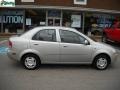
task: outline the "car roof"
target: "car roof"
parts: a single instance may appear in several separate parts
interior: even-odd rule
[[[40,30],[45,29],[50,29],[48,28],[53,29],[60,30],[61,29],[65,30],[72,31],[76,32],[83,36],[87,38],[91,41],[91,39],[86,36],[75,29],[70,27],[56,26],[37,26],[39,27],[34,27],[34,28],[30,30],[26,33],[20,36],[23,38],[31,39],[31,38],[34,34]],[[92,41],[93,41],[93,40],[92,39]]]
[[[35,33],[40,30],[45,29],[61,29],[71,31],[78,31],[76,29],[68,27],[58,26],[39,26],[32,28],[32,29],[25,33],[20,36],[22,37],[26,37],[27,36],[28,38],[28,34],[29,35],[35,32]]]
[[[63,29],[72,29],[76,30],[74,28],[70,27],[58,26],[38,26],[33,29],[35,29],[39,28],[37,29],[42,28],[44,29],[45,28],[50,28]]]

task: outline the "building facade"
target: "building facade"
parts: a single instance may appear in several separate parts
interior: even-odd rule
[[[91,31],[94,29],[99,29],[101,30],[106,27],[110,27],[115,19],[120,17],[120,4],[119,6],[120,1],[118,0],[109,0],[109,3],[108,0],[99,0],[10,0],[0,0],[2,2],[0,5],[1,5],[0,10],[0,33],[21,33],[34,27],[39,26],[64,26],[71,27],[75,28],[81,32],[88,33],[86,32]],[[92,26],[95,27],[91,29]],[[9,6],[6,6],[4,5],[8,5]],[[12,6],[10,6],[11,3]]]

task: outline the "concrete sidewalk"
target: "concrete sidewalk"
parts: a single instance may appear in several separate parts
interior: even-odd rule
[[[0,46],[8,46],[8,40],[2,40],[4,41],[0,41]]]

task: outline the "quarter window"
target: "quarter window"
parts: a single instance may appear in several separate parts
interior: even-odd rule
[[[85,38],[84,38],[78,34],[74,32],[65,30],[60,30],[60,32],[61,42],[68,43],[73,43],[80,44],[84,44]]]
[[[36,34],[34,35],[32,39],[35,40],[46,41],[50,41],[55,42],[56,40],[56,34],[55,30],[51,29],[50,30],[46,29],[48,30],[41,30]]]

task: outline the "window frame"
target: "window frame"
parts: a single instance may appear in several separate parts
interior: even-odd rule
[[[74,0],[74,4],[76,4],[87,5],[87,0],[81,1]]]
[[[66,31],[71,32],[77,34],[77,35],[85,40],[87,40],[89,42],[86,38],[79,34],[73,31],[66,30],[60,29],[59,30],[60,42],[63,43],[76,44],[85,44],[83,43],[72,43],[66,42],[62,42],[61,37],[61,31]]]
[[[56,29],[42,29],[37,32],[32,36],[32,40],[37,41],[50,42],[57,42]],[[34,39],[35,36],[39,33],[41,32],[39,31],[45,31],[46,30],[54,30],[55,32],[55,41],[51,41],[45,40]]]

